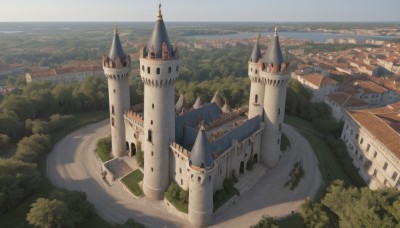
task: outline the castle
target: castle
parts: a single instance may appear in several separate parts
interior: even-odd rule
[[[135,155],[137,144],[141,143],[144,154],[144,168],[143,191],[146,197],[153,200],[162,200],[167,188],[173,180],[183,189],[189,191],[188,219],[194,226],[204,226],[211,221],[213,213],[213,192],[222,188],[224,179],[245,173],[247,162],[261,163],[271,169],[278,163],[280,156],[280,143],[285,106],[286,93],[289,77],[287,70],[289,64],[283,57],[278,35],[276,30],[265,54],[262,55],[257,40],[248,63],[248,73],[251,83],[249,106],[232,111],[224,104],[220,95],[216,93],[211,103],[202,106],[198,99],[192,109],[185,111],[183,104],[183,95],[175,104],[175,84],[179,77],[180,58],[178,48],[171,45],[160,8],[159,9],[155,26],[147,45],[142,48],[140,54],[140,67],[141,79],[144,85],[144,103],[142,107],[130,108],[128,77],[131,71],[130,57],[124,53],[116,28],[109,56],[104,56],[102,62],[105,75],[108,79],[112,152],[115,158]]]

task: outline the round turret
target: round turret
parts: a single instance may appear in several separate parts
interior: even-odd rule
[[[256,42],[254,47],[248,63],[248,75],[251,82],[250,94],[249,99],[249,107],[248,118],[250,119],[258,115],[262,117],[263,113],[264,91],[265,87],[260,77],[261,67],[260,68],[261,58],[261,51],[259,45],[259,35]]]
[[[126,140],[124,118],[124,113],[128,112],[130,107],[130,98],[128,78],[131,71],[131,61],[129,56],[124,53],[120,40],[117,27],[116,25],[112,43],[109,54],[108,56],[103,56],[102,64],[105,76],[108,78],[108,86],[110,118],[112,145],[112,152],[114,157],[118,157],[127,156]]]

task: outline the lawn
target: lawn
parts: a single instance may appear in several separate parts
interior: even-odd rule
[[[17,207],[9,212],[5,214],[0,216],[0,227],[27,227],[26,214],[30,211],[30,206],[36,199],[41,197],[46,198],[50,193],[55,188],[49,180],[46,175],[46,165],[47,153],[39,159],[38,165],[38,169],[41,171],[42,183],[36,193],[27,198]],[[61,138],[75,130],[80,128],[86,125],[94,123],[107,118],[107,112],[103,111],[96,112],[80,113],[74,115],[74,119],[69,125],[65,126],[60,129],[55,133],[51,134],[52,140],[53,145],[57,143]],[[84,221],[82,226],[79,224],[79,227],[88,227],[84,224],[96,224],[96,227],[111,227],[95,213]]]
[[[339,179],[343,180],[347,184],[354,184],[350,178],[344,170],[336,157],[325,142],[322,137],[313,126],[312,123],[293,116],[286,115],[284,122],[296,128],[308,141],[311,145],[319,162],[319,167],[325,184],[330,184],[334,179]]]
[[[99,158],[104,162],[111,160],[113,157],[112,152],[111,154],[112,145],[111,140],[111,136],[109,136],[98,140],[98,141],[96,145],[96,152]]]
[[[122,179],[123,184],[136,196],[139,197],[143,195],[143,192],[139,185],[139,182],[143,180],[143,173],[139,170],[135,170],[123,178]]]

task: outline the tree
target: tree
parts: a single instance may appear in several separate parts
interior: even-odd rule
[[[303,218],[305,222],[308,227],[314,227],[319,228],[328,227],[329,222],[329,218],[322,205],[322,204],[315,202],[314,203],[311,199],[307,198],[305,202],[301,205],[300,212],[300,214]]]
[[[255,225],[251,226],[251,228],[278,228],[278,226],[276,224],[275,220],[271,217],[267,216],[263,216],[263,218]]]
[[[66,189],[59,188],[54,190],[53,190],[49,196],[50,201],[51,200],[58,200],[64,202],[70,212],[70,218],[74,223],[78,223],[82,221],[86,218],[91,214],[92,206],[87,200],[86,193],[78,191],[70,191]]]
[[[10,140],[10,137],[9,136],[4,134],[0,134],[0,147],[5,147],[9,144]]]
[[[24,96],[12,94],[6,97],[5,97],[0,105],[0,111],[4,110],[11,111],[12,111],[18,115],[20,121],[24,121],[29,118],[31,118],[31,119],[35,117],[35,111],[31,102]]]
[[[6,159],[0,158],[0,214],[4,213],[18,205],[23,199],[33,193],[39,186],[41,180],[40,175],[36,168],[36,164],[30,164],[15,160],[11,159]]]
[[[40,227],[44,228],[59,227],[57,228],[66,227],[73,227],[73,220],[70,219],[71,217],[70,211],[68,210],[67,205],[63,202],[55,199],[51,200],[42,198],[38,198],[31,206],[31,208],[26,218],[29,224]]]
[[[351,187],[345,188],[343,181],[336,181],[327,189],[327,193],[321,203],[337,216],[340,227],[394,227],[400,223],[400,218],[397,211],[400,200],[400,193],[393,189],[386,189],[373,191],[366,187],[362,188]]]
[[[50,141],[50,137],[47,135],[35,134],[28,137],[24,137],[17,145],[17,149],[14,158],[25,162],[36,162],[41,154],[47,153],[50,149],[51,146]]]

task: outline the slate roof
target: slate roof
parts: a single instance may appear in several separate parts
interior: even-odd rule
[[[109,55],[108,57],[113,60],[115,61],[118,56],[122,63],[126,56],[123,50],[120,40],[117,26],[115,27],[114,36],[110,50]]]
[[[190,154],[190,164],[193,166],[201,168],[209,168],[213,166],[213,160],[211,148],[205,131],[203,127],[198,133],[194,144]]]
[[[150,53],[150,50],[154,49],[156,59],[161,59],[162,57],[162,47],[164,42],[167,45],[169,58],[170,57],[174,57],[173,47],[172,46],[169,40],[169,38],[163,19],[161,12],[161,4],[160,6],[156,22],[151,36],[150,39],[147,44],[147,53]]]
[[[278,65],[282,64],[284,60],[279,40],[279,35],[278,37],[277,29],[275,29],[275,31],[274,36],[269,44],[266,52],[263,58],[263,62],[267,65],[269,64]]]
[[[262,56],[261,51],[259,45],[259,38],[257,38],[257,40],[252,52],[251,57],[250,55],[250,60],[248,61],[252,62],[257,63]]]

